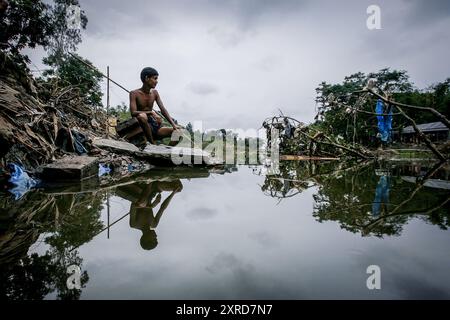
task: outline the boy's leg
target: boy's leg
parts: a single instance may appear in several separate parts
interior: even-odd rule
[[[136,117],[147,139],[153,144],[155,143],[150,125],[148,122],[148,118],[146,114],[144,113],[142,113],[136,116]]]
[[[157,131],[158,137],[164,138],[167,137],[171,137],[172,133],[173,133],[174,129],[169,127],[162,127]],[[180,141],[170,141],[169,146],[175,146]]]

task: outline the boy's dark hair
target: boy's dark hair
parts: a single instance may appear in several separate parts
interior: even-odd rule
[[[159,75],[157,71],[153,68],[149,67],[145,67],[141,72],[140,77],[142,82],[145,82],[146,77],[150,77]]]

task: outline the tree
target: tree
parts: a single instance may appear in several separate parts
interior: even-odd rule
[[[81,43],[81,30],[86,28],[88,20],[86,14],[81,10],[78,0],[54,0],[54,6],[52,6],[52,23],[53,29],[49,39],[48,43],[45,47],[48,53],[49,60],[53,61],[53,67],[61,67],[66,61],[67,52],[76,50],[79,43]],[[73,12],[70,10],[74,8],[78,9]],[[72,26],[71,22],[75,22]]]
[[[121,121],[124,121],[130,118],[130,116],[129,107],[123,102],[121,102],[121,104],[114,107],[111,107],[109,110],[109,114],[116,117],[117,118]]]
[[[8,51],[18,58],[28,61],[27,57],[20,54],[21,50],[27,47],[34,48],[37,46],[42,46],[48,51],[50,55],[58,59],[62,57],[64,52],[71,50],[75,50],[77,46],[81,41],[81,29],[85,29],[87,24],[87,18],[84,12],[80,10],[80,29],[72,28],[68,23],[67,19],[70,6],[79,6],[78,0],[54,0],[54,6],[45,3],[41,0],[11,0],[4,16],[0,17],[0,49]]]
[[[34,48],[38,45],[45,46],[49,45],[50,37],[54,30],[52,23],[50,6],[41,1],[25,0],[12,0],[9,5],[4,17],[0,19],[0,45],[2,50],[7,50],[14,54],[18,54],[20,50],[26,47]]]
[[[56,82],[56,85],[62,87],[71,85],[78,88],[81,96],[86,98],[86,103],[92,106],[101,106],[103,101],[101,101],[103,94],[100,85],[102,78],[101,73],[95,69],[89,68],[86,64],[93,65],[90,61],[77,55],[73,56],[67,55],[61,59],[53,54],[48,57],[43,59],[44,63],[53,68],[45,70],[43,74],[46,82]]]
[[[378,131],[375,112],[376,98],[368,95],[364,96],[352,94],[353,92],[363,89],[370,79],[374,80],[376,87],[391,94],[394,101],[411,105],[432,107],[448,117],[450,106],[450,79],[423,90],[414,87],[406,71],[392,70],[386,68],[376,72],[366,74],[359,72],[344,78],[343,83],[331,84],[322,81],[316,89],[318,108],[315,125],[326,133],[342,136],[348,142],[357,142],[369,145],[375,141],[375,137]],[[419,124],[428,122],[437,121],[433,114],[414,110],[405,110],[405,112]],[[403,116],[394,116],[393,130],[400,129],[411,124]],[[349,107],[342,107],[344,104]]]

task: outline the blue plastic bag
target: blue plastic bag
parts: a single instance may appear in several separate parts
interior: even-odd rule
[[[111,173],[111,168],[108,166],[102,165],[104,164],[99,164],[99,171],[98,176],[100,177],[107,174]]]
[[[8,169],[10,170],[11,176],[8,181],[15,186],[7,191],[14,195],[15,200],[19,200],[21,198],[31,189],[37,185],[37,181],[33,179],[24,171],[22,167],[14,163],[8,164]]]
[[[392,109],[390,110],[388,115],[382,115],[385,113],[383,101],[379,98],[376,105],[376,111],[378,123],[378,129],[381,137],[381,141],[386,142],[390,141],[390,136],[392,128]]]

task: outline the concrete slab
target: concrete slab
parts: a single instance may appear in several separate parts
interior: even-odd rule
[[[142,150],[141,150],[132,144],[127,142],[118,141],[111,139],[95,139],[92,144],[97,147],[119,153],[124,153],[152,160],[156,160],[170,165],[216,165],[222,163],[218,159],[212,158],[209,153],[199,149],[192,148],[172,147],[164,145],[153,145],[149,144]]]
[[[42,179],[50,181],[57,181],[72,180],[79,181],[87,179],[94,177],[98,177],[99,163],[97,157],[79,156],[75,156],[71,157],[64,157],[50,164],[44,166],[42,172]]]
[[[112,139],[104,139],[100,138],[98,139],[94,139],[93,141],[93,145],[99,148],[103,149],[110,150],[117,153],[134,154],[134,153],[139,151],[139,148],[132,144],[127,142],[119,141]]]

